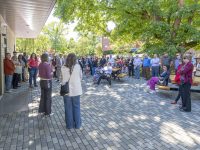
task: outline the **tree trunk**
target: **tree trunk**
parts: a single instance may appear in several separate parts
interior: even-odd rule
[[[184,6],[184,0],[178,0],[179,9],[180,8]]]
[[[173,25],[173,30],[172,37],[174,38],[176,36],[176,32],[180,25],[181,21],[181,17],[180,16],[176,18]],[[183,7],[184,5],[184,0],[178,0],[178,3],[179,9]]]

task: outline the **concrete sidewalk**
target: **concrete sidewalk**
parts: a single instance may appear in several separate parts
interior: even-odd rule
[[[174,99],[176,93],[159,93],[151,94],[145,91],[145,82],[141,80],[136,80],[131,78],[124,81],[114,81],[110,88],[105,81],[98,86],[94,85],[91,78],[88,78],[83,81],[84,94],[81,98],[82,126],[82,130],[69,130],[65,128],[63,99],[59,95],[59,91],[60,87],[58,83],[53,82],[53,94],[52,111],[54,114],[50,117],[42,119],[38,114],[38,107],[40,96],[40,88],[35,88],[26,92],[28,100],[27,110],[6,114],[0,115],[0,149],[10,150],[27,149],[33,150],[60,149],[67,150],[65,149],[82,150],[117,149],[121,150],[134,149],[138,150],[143,149],[156,149],[160,150],[167,149],[181,149],[195,150],[200,149],[200,130],[199,126],[200,120],[200,100],[199,95],[193,97],[192,104],[192,113],[179,112],[178,105],[171,105],[170,101]]]
[[[29,92],[28,83],[24,83],[17,89],[12,89],[12,92],[10,93],[5,93],[2,97],[0,101],[0,115],[5,114],[19,112],[23,111],[27,111],[28,109],[28,105],[31,101],[31,99],[29,97]]]

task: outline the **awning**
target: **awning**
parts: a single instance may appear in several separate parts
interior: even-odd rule
[[[0,15],[5,19],[6,23],[12,30],[15,34],[16,37],[23,38],[33,38],[37,37],[48,18],[55,4],[56,0],[0,0]]]

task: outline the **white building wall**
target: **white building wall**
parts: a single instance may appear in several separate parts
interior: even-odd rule
[[[2,16],[0,14],[0,94],[1,96],[4,92],[5,83],[4,70],[3,65],[3,61],[5,57],[5,53],[8,52],[12,54],[15,48],[15,36],[11,29],[6,24]]]

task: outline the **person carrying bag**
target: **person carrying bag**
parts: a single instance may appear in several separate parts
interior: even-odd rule
[[[69,93],[69,82],[71,77],[71,73],[70,72],[70,76],[68,81],[63,85],[61,85],[60,94],[62,96],[68,95]],[[73,73],[73,70],[72,71]],[[61,74],[61,76],[62,76],[62,75]]]
[[[64,89],[64,92],[60,91],[60,93],[63,97],[64,101],[65,114],[66,128],[69,129],[73,128],[80,129],[81,125],[81,121],[80,102],[80,97],[82,94],[82,88],[81,84],[82,76],[82,71],[80,65],[79,65],[75,54],[74,53],[70,53],[67,57],[66,61],[66,65],[61,68],[62,81],[62,85],[61,90]]]

